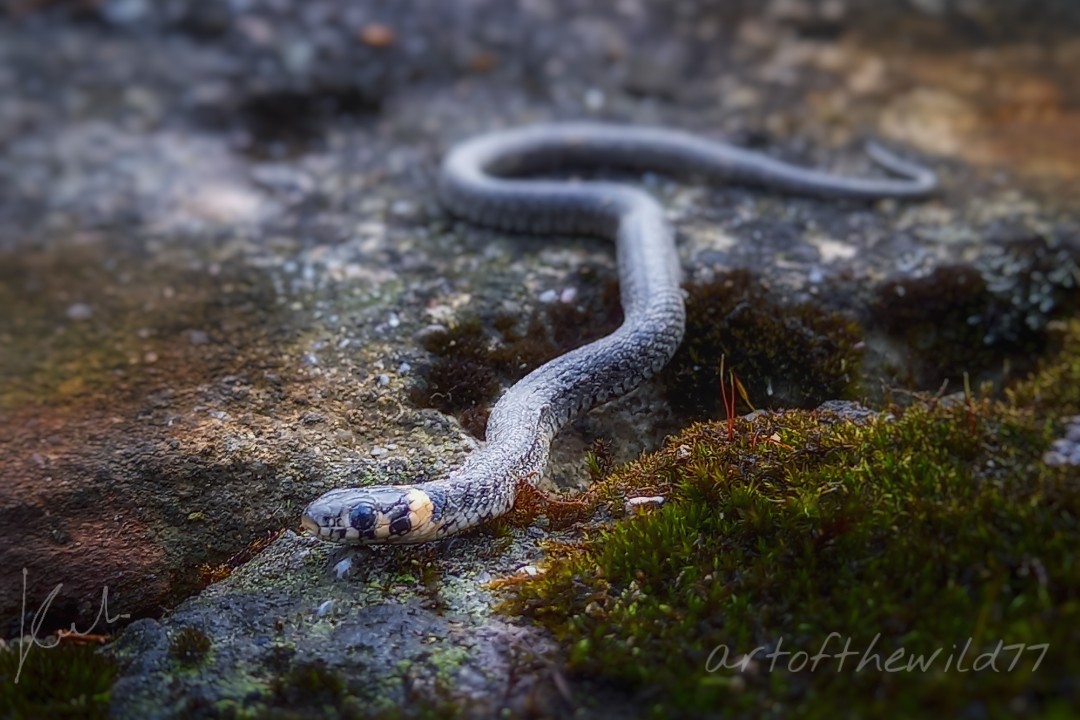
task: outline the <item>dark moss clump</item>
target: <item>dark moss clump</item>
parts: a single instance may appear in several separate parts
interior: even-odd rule
[[[425,718],[435,719],[485,715],[464,707],[452,688],[437,680],[431,685],[425,684],[413,690],[407,677],[402,678],[405,701],[401,706],[390,705],[385,693],[392,693],[389,685],[379,685],[350,688],[344,677],[321,660],[296,664],[282,676],[271,682],[271,694],[236,715],[264,720],[301,720],[309,718],[332,718],[339,720]]]
[[[300,705],[315,707],[338,707],[346,696],[346,683],[340,674],[330,668],[321,660],[296,664],[282,677],[275,679],[272,685],[273,696],[279,703],[292,707]]]
[[[476,436],[482,437],[486,421],[486,410],[500,390],[496,369],[492,361],[492,340],[479,318],[470,318],[448,331],[433,333],[424,339],[425,348],[435,355],[435,360],[424,372],[424,384],[410,389],[410,401],[420,407],[431,407],[446,413],[456,415],[465,427]]]
[[[696,418],[723,417],[720,366],[724,357],[724,375],[730,369],[742,383],[750,402],[757,406],[813,407],[826,400],[851,396],[856,387],[861,355],[861,334],[856,324],[839,313],[832,313],[808,304],[781,304],[754,275],[744,270],[735,270],[705,284],[688,287],[686,340],[662,376],[673,408]]]
[[[996,708],[1045,717],[1066,717],[1080,700],[1080,549],[1080,478],[1075,467],[1049,467],[1039,459],[1056,431],[1056,417],[1075,408],[1080,390],[1062,387],[1063,405],[1044,395],[1049,385],[1080,376],[1080,354],[1066,355],[1017,389],[1013,398],[1042,397],[1039,412],[1007,402],[973,398],[916,404],[894,415],[854,423],[831,411],[765,413],[735,422],[733,437],[726,423],[692,426],[661,452],[617,472],[603,482],[614,488],[667,487],[671,501],[653,514],[626,520],[554,561],[545,575],[513,585],[507,607],[547,624],[565,647],[568,666],[583,686],[617,685],[642,702],[642,715],[714,717],[985,716]],[[1080,351],[1080,322],[1072,324],[1066,346]],[[844,647],[855,653],[839,664]]]
[[[538,306],[524,322],[514,315],[499,314],[487,320],[477,317],[468,318],[448,330],[431,333],[423,340],[425,348],[435,356],[433,362],[423,373],[423,384],[410,390],[410,400],[419,407],[431,407],[456,416],[473,435],[483,437],[488,411],[504,386],[511,384],[545,362],[613,331],[622,319],[617,287],[613,281],[598,281],[593,270],[582,270],[582,286],[597,288],[573,303],[557,302]]]
[[[63,645],[53,648],[32,647],[26,655],[20,671],[20,657],[17,645],[0,652],[0,715],[17,720],[43,718],[106,718],[111,688],[117,675],[117,666],[113,660],[96,652],[94,648],[88,646]]]
[[[988,341],[983,319],[991,304],[986,282],[978,271],[968,266],[938,267],[926,277],[896,279],[885,282],[877,288],[870,310],[877,326],[902,347],[902,366],[889,369],[895,379],[908,386],[925,389],[936,387],[946,380],[954,384],[966,372],[977,375],[992,367],[999,355]]]
[[[320,83],[318,87],[307,90],[283,89],[252,94],[240,101],[238,115],[251,137],[247,150],[257,157],[278,157],[286,153],[301,152],[320,141],[327,125],[376,113],[379,108],[381,97],[365,92],[354,83]]]
[[[169,653],[171,657],[184,665],[193,666],[198,664],[207,656],[212,644],[210,638],[200,630],[190,627],[184,627],[170,641]]]
[[[293,665],[286,670],[283,665],[296,654],[289,649],[281,647],[275,649],[272,660],[267,664],[277,675],[271,680],[268,694],[254,690],[242,703],[231,701],[217,704],[209,713],[198,707],[188,708],[191,713],[216,717],[240,717],[261,720],[303,720],[311,718],[333,718],[337,720],[357,720],[378,715],[350,692],[346,680],[339,672],[330,668],[322,659]]]
[[[958,387],[963,374],[992,379],[1007,359],[1015,372],[1030,372],[1032,359],[1046,352],[1050,320],[1070,313],[1078,306],[1080,273],[1074,251],[1054,246],[1043,238],[1031,238],[1002,244],[998,254],[985,256],[979,268],[967,266],[940,267],[924,277],[893,279],[878,287],[870,307],[871,323],[900,345],[903,358],[901,367],[893,368],[892,373],[902,384],[924,389],[937,388],[945,380]]]

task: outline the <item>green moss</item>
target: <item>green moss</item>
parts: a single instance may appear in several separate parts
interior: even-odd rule
[[[452,689],[456,675],[470,654],[466,648],[458,646],[447,646],[449,647],[434,649],[429,659],[430,667],[434,669],[436,676],[436,681],[449,689]]]
[[[26,654],[20,672],[20,656],[17,646],[0,651],[0,706],[3,710],[3,717],[18,720],[26,718],[106,718],[110,692],[117,673],[116,663],[87,646],[62,645],[54,648],[31,647]]]
[[[670,501],[659,511],[619,522],[554,560],[545,575],[509,585],[506,609],[528,615],[549,627],[564,647],[568,667],[583,687],[617,685],[642,702],[642,716],[840,716],[996,715],[1008,711],[1062,718],[1080,701],[1080,658],[1074,650],[1080,643],[1080,475],[1076,468],[1048,467],[1039,458],[1057,432],[1057,417],[1076,412],[1080,374],[1080,322],[1073,322],[1065,339],[1066,353],[1014,390],[1011,401],[965,398],[952,402],[925,402],[861,424],[828,411],[764,413],[734,423],[693,425],[660,452],[615,472],[596,493],[618,498],[645,486],[666,492]],[[955,664],[966,644],[963,667],[988,660],[999,643],[1026,647],[1010,672],[1017,650],[999,650],[994,670],[960,672]],[[884,665],[895,652],[900,666],[940,650],[927,671],[887,672]],[[813,672],[806,656],[773,653],[827,653]],[[745,667],[733,667],[743,653],[753,658]],[[838,664],[845,645],[857,654]],[[717,669],[726,647],[728,667]],[[1037,398],[1037,405],[1015,404]]]
[[[830,313],[810,304],[782,304],[755,276],[744,270],[735,270],[708,283],[688,286],[686,340],[662,376],[673,408],[698,419],[723,417],[720,370],[723,357],[725,377],[731,369],[742,383],[751,401],[759,407],[783,406],[813,407],[828,399],[852,396],[856,391],[861,352],[861,332],[853,321],[838,313]]]
[[[195,628],[185,627],[178,632],[170,641],[170,656],[183,665],[193,666],[201,663],[208,653],[212,644],[210,638],[203,632]]]
[[[1056,348],[1058,354],[1052,362],[1044,362],[1039,371],[1026,380],[1009,389],[1008,395],[1013,405],[1028,408],[1039,415],[1062,418],[1080,413],[1080,338],[1079,321],[1075,320],[1068,324],[1060,324],[1057,331],[1052,336],[1051,342]]]

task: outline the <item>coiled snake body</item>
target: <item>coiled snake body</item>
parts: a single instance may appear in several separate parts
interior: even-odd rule
[[[924,197],[936,188],[933,172],[903,161],[874,144],[867,148],[875,162],[904,179],[845,178],[784,163],[755,152],[671,130],[579,123],[535,126],[498,132],[464,142],[451,150],[442,165],[439,183],[443,204],[455,216],[495,229],[538,234],[584,234],[615,240],[624,323],[612,334],[563,355],[538,368],[507,390],[489,414],[485,445],[447,478],[411,485],[334,489],[309,504],[301,522],[310,533],[328,540],[351,543],[413,543],[439,539],[503,514],[514,504],[519,481],[537,482],[546,466],[552,437],[571,419],[631,390],[663,368],[682,341],[685,313],[673,233],[659,204],[643,191],[621,184],[520,179],[526,176],[571,167],[616,167],[759,185],[787,192],[843,198]]]

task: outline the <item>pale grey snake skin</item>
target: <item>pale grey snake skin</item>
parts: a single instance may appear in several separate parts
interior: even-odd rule
[[[931,171],[904,161],[874,144],[867,148],[875,162],[904,179],[848,178],[794,166],[751,151],[676,131],[589,123],[566,123],[500,131],[469,140],[453,148],[443,161],[439,182],[442,201],[453,215],[493,229],[538,234],[599,236],[615,240],[624,323],[613,333],[548,362],[508,389],[490,412],[485,445],[445,479],[408,485],[338,489],[328,492],[307,506],[301,523],[309,532],[327,540],[351,543],[417,543],[445,537],[503,514],[513,506],[520,481],[536,484],[545,469],[553,436],[570,420],[598,405],[625,394],[659,371],[673,356],[683,337],[685,314],[673,231],[658,203],[642,190],[609,182],[572,182],[513,178],[569,168],[597,167],[657,171],[677,176],[758,185],[785,192],[841,198],[919,198],[934,192],[938,181]]]

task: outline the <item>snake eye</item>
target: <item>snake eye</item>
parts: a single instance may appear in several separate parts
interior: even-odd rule
[[[376,523],[377,515],[373,507],[365,503],[359,503],[349,512],[349,517],[350,525],[361,533],[367,532],[372,530]]]

